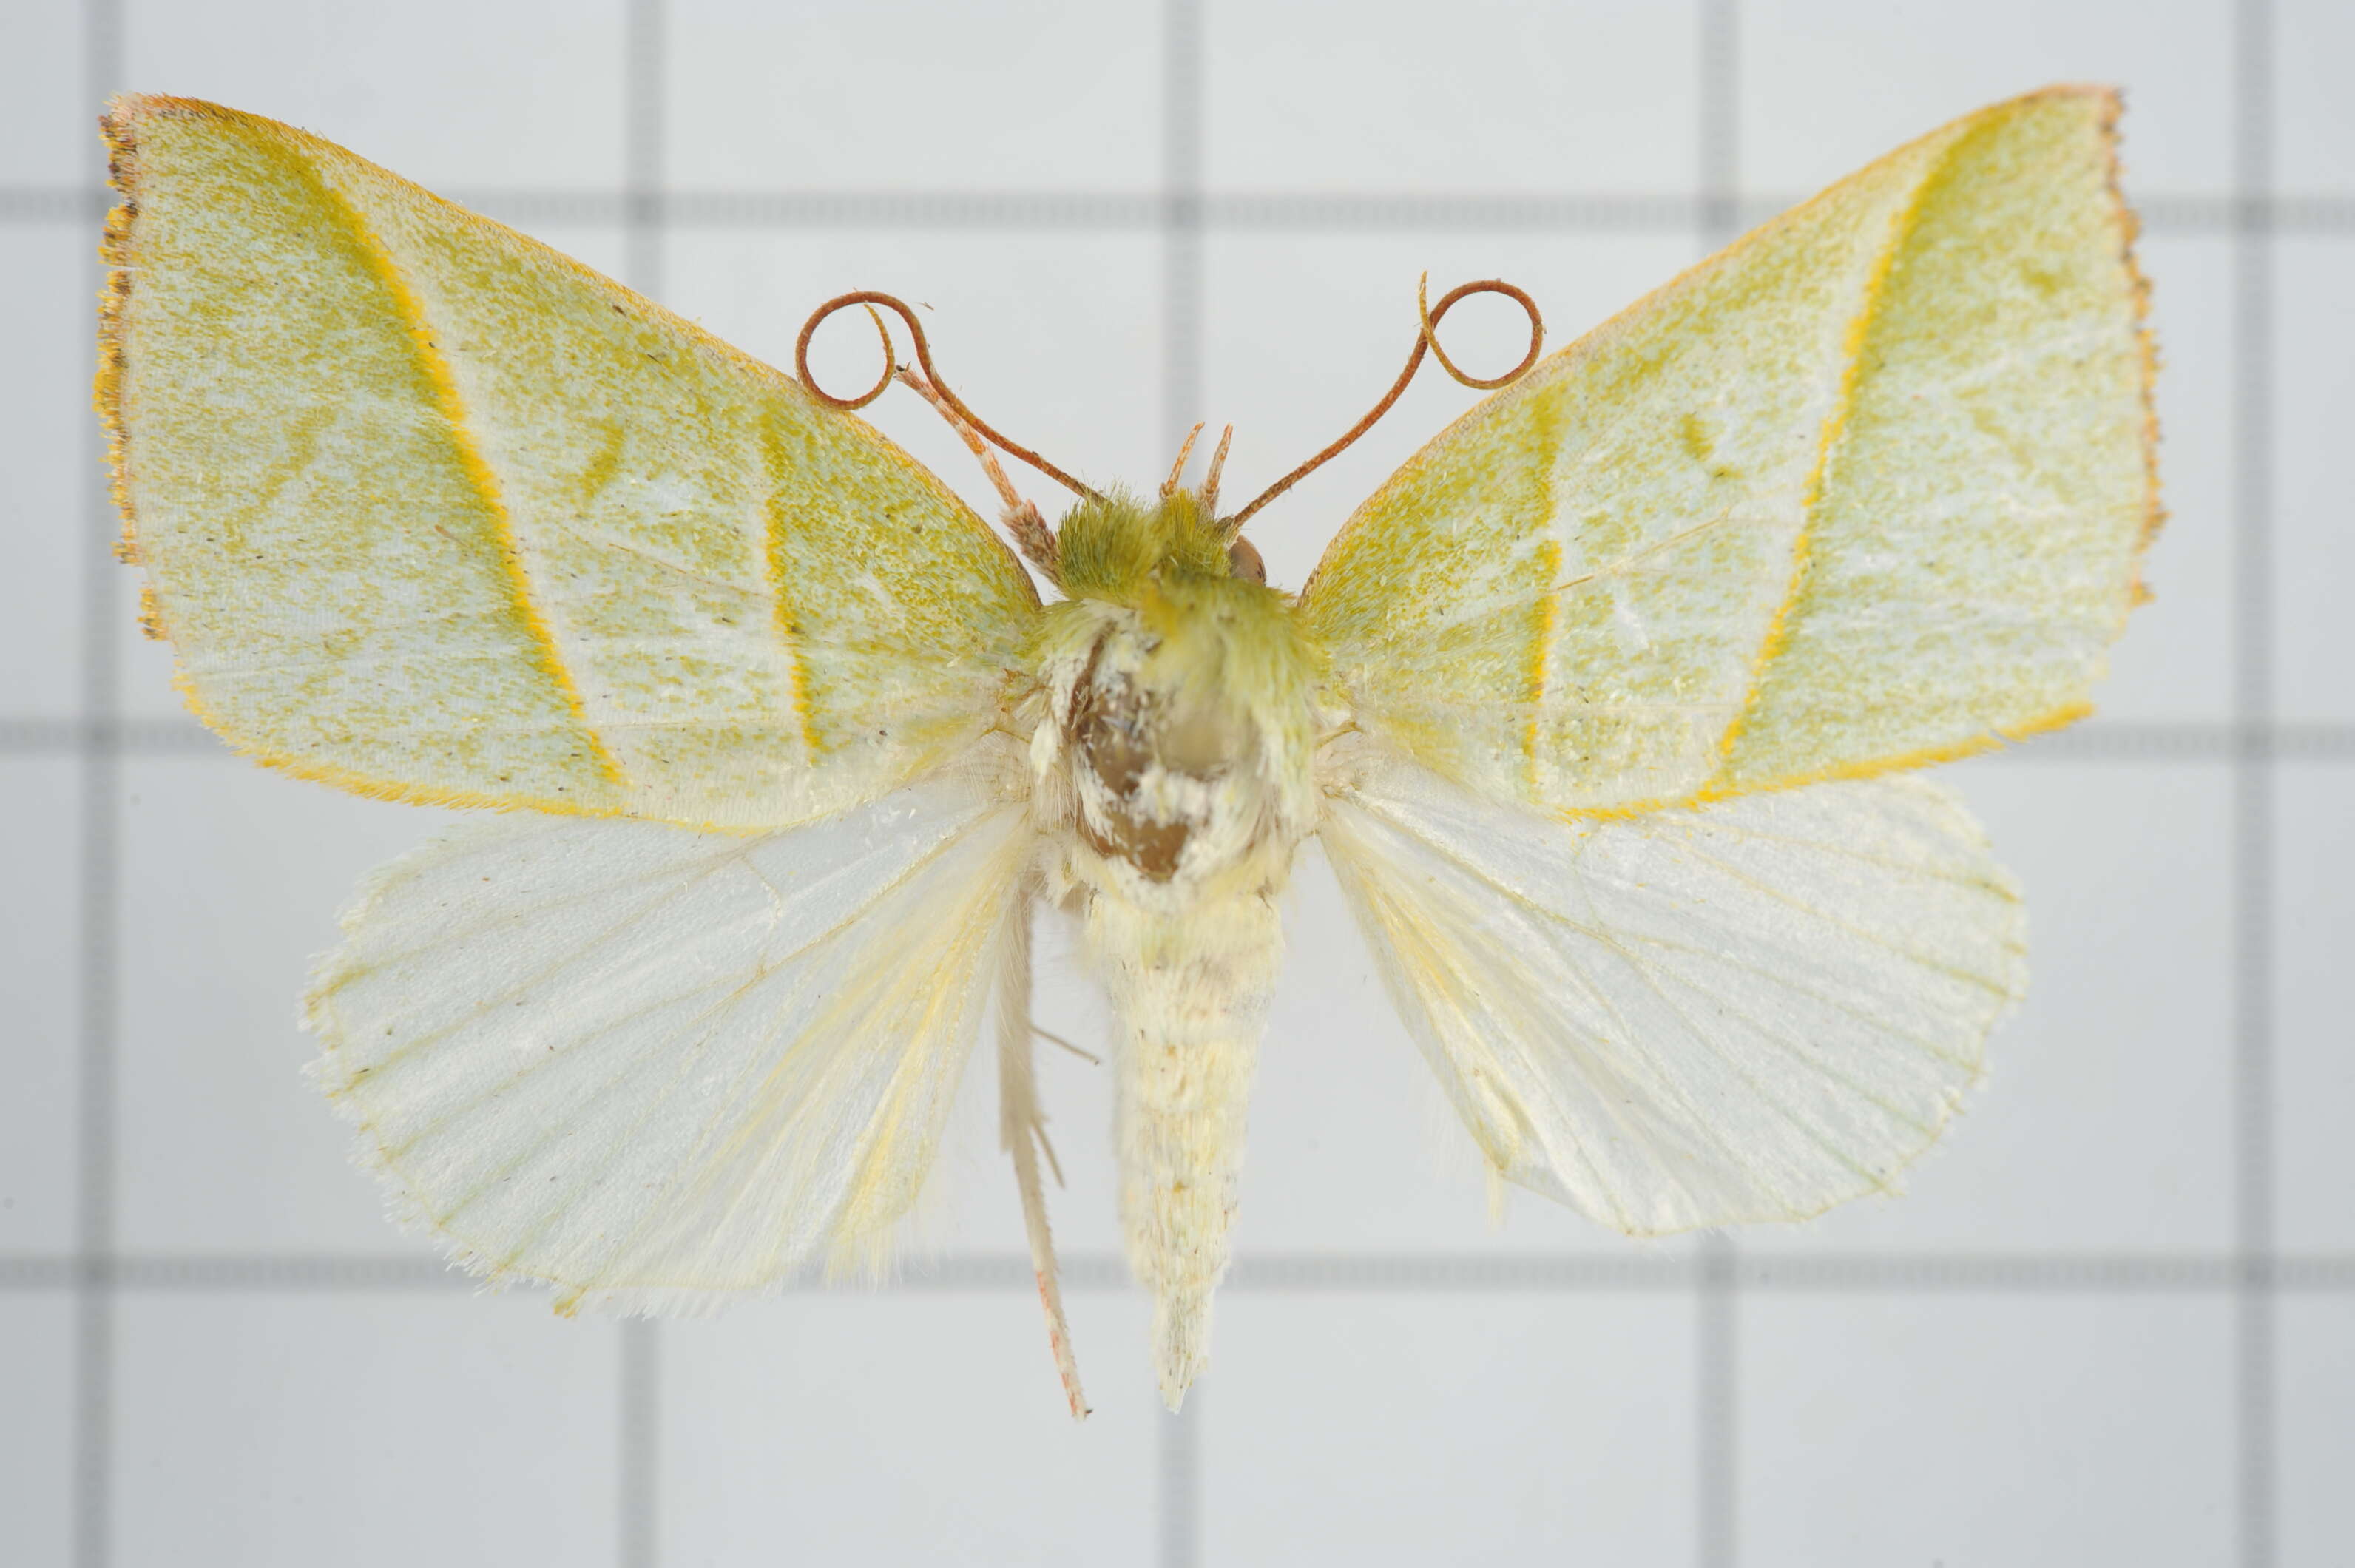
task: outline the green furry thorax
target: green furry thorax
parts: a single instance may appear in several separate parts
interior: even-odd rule
[[[1193,494],[1180,490],[1149,506],[1115,490],[1101,498],[1081,501],[1063,519],[1056,534],[1062,588],[1073,598],[1092,598],[1136,607],[1142,604],[1148,583],[1230,580],[1229,532],[1201,511]]]
[[[1231,532],[1200,509],[1193,494],[1180,491],[1148,506],[1118,492],[1075,506],[1057,530],[1060,584],[1069,599],[1048,606],[1033,652],[1037,659],[1083,658],[1102,629],[1106,604],[1132,612],[1156,648],[1145,677],[1171,694],[1188,688],[1200,698],[1223,689],[1226,700],[1269,710],[1299,705],[1326,672],[1322,649],[1307,633],[1292,596],[1230,571]]]

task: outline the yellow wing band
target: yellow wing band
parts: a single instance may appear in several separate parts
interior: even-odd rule
[[[1706,793],[1717,795],[1917,765],[2062,726],[2092,710],[2088,694],[2137,598],[2138,562],[2158,515],[2143,285],[2131,262],[2132,220],[2115,191],[2110,95],[2059,92],[2017,101],[1976,116],[1924,181],[1875,288],[1851,361],[1851,389],[1827,454],[1825,488],[1812,508],[1789,601],[1760,652],[1758,682]]]
[[[621,770],[589,725],[581,698],[544,618],[537,611],[511,519],[501,498],[498,482],[471,437],[464,402],[447,362],[436,346],[419,303],[387,251],[350,203],[321,185],[321,206],[341,217],[358,253],[370,263],[414,346],[418,366],[447,425],[453,459],[480,498],[485,528],[505,569],[517,616],[528,630],[537,656],[534,667],[558,687],[569,712],[581,726],[596,767],[610,784],[623,784]]]

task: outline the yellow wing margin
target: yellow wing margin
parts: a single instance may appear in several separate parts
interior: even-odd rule
[[[1472,411],[1409,463],[1350,518],[1303,593],[1303,613],[1332,653],[1336,684],[1358,725],[1481,794],[1573,812],[1621,812],[1918,765],[2079,718],[2138,591],[2139,556],[2158,521],[2144,286],[2130,257],[2135,225],[2115,187],[2114,92],[2056,87],[1981,111],[1893,153],[1701,263]]]
[[[117,99],[105,123],[121,202],[109,220],[98,402],[111,432],[127,556],[146,567],[148,628],[174,642],[189,705],[238,749],[284,771],[389,799],[636,816],[698,827],[782,827],[876,797],[960,751],[992,724],[1039,602],[1014,555],[945,487],[864,422],[819,405],[795,383],[544,246],[454,207],[324,141],[267,120],[190,100]]]

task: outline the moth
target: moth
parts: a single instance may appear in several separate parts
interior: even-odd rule
[[[2078,719],[2129,613],[2158,510],[2145,298],[2114,166],[2115,94],[2069,86],[2002,102],[1929,133],[1777,218],[1566,348],[1535,362],[1431,442],[1350,517],[1296,593],[1266,584],[1241,524],[1207,481],[1098,491],[999,435],[943,386],[911,314],[879,293],[830,302],[900,311],[922,366],[896,371],[955,425],[1001,491],[1006,537],[807,376],[781,375],[582,266],[299,130],[192,100],[121,98],[105,119],[115,182],[98,394],[148,632],[172,641],[187,704],[236,750],[303,780],[484,814],[368,878],[306,998],[319,1079],[398,1211],[479,1275],[551,1285],[559,1311],[683,1312],[879,1258],[923,1184],[967,1060],[986,1033],[1053,1352],[1073,1414],[1084,1414],[1043,1200],[1029,944],[1041,905],[1075,923],[1119,1020],[1112,1052],[1124,1249],[1154,1306],[1150,1360],[1173,1409],[1208,1362],[1213,1296],[1229,1265],[1251,1082],[1282,953],[1278,906],[1305,841],[1318,839],[1407,1027],[1493,1173],[1633,1236],[1806,1216],[1893,1185],[1955,1112],[2024,976],[2020,901],[1958,796],[1916,770]],[[1025,460],[1077,497],[1051,528],[993,453]],[[1447,304],[1481,283],[1424,309],[1406,384]]]

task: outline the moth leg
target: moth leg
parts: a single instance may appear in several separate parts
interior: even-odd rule
[[[1032,975],[1030,933],[1033,899],[1028,891],[1012,901],[1003,948],[1005,956],[1000,983],[998,1060],[1001,1093],[1000,1143],[1013,1157],[1034,1273],[1047,1320],[1050,1348],[1072,1417],[1082,1421],[1092,1412],[1082,1389],[1060,1292],[1059,1270],[1045,1207],[1039,1164],[1042,1148],[1051,1165],[1054,1156],[1046,1142],[1035,1083],[1030,1005]]]
[[[937,391],[924,377],[904,366],[897,371],[897,379],[924,399],[957,433],[982,465],[1002,505],[1002,521],[1024,556],[1060,587],[1060,562],[1056,537],[1044,522],[1035,505],[1018,494],[980,434]]]
[[[1103,1058],[1062,1037],[1034,1024],[1031,1029],[1033,1033],[1092,1065],[1103,1066]]]

